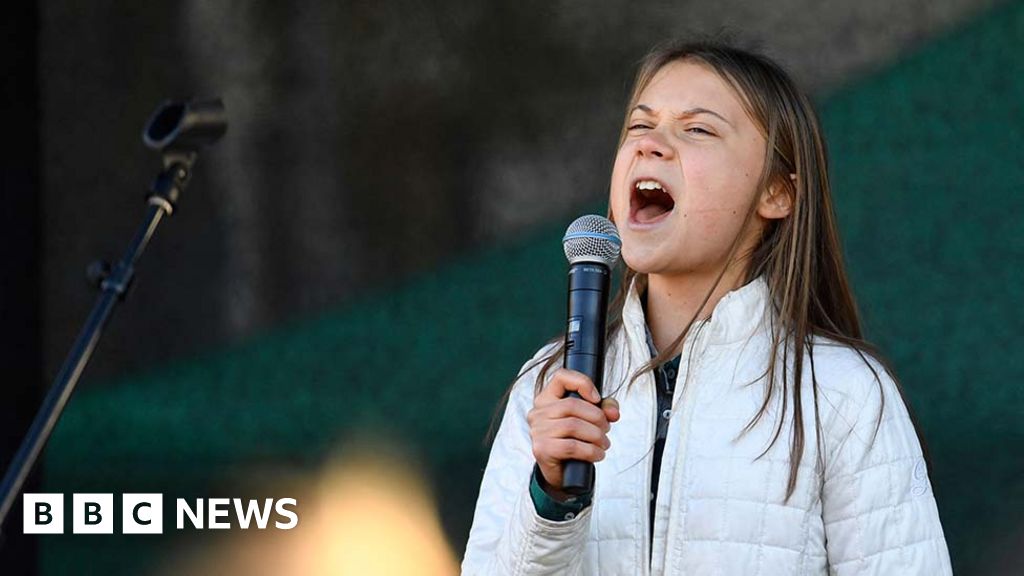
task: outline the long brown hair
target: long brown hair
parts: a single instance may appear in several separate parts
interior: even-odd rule
[[[714,41],[683,42],[674,42],[657,47],[641,61],[626,111],[626,119],[619,140],[620,148],[626,136],[629,113],[648,84],[665,65],[680,61],[698,62],[713,70],[738,93],[745,110],[766,139],[766,156],[757,191],[771,186],[782,187],[792,200],[788,217],[768,221],[756,246],[750,254],[737,254],[743,234],[753,218],[760,194],[755,194],[739,234],[732,244],[726,264],[707,293],[702,304],[675,341],[638,369],[629,380],[630,385],[640,376],[669,360],[678,350],[730,265],[747,260],[744,284],[762,276],[767,285],[771,304],[771,353],[763,376],[765,386],[763,404],[739,434],[751,431],[766,413],[774,394],[781,393],[782,406],[771,442],[758,458],[766,454],[780,437],[790,400],[794,411],[786,502],[795,490],[798,467],[804,452],[804,429],[801,387],[811,385],[818,447],[822,446],[822,433],[818,407],[818,386],[814,371],[814,337],[829,339],[855,350],[873,373],[881,391],[882,381],[868,358],[874,358],[893,379],[905,405],[902,388],[877,349],[864,340],[859,317],[844,265],[828,176],[827,151],[813,106],[783,69],[767,57]],[[619,290],[609,305],[608,338],[621,328],[623,306],[634,279],[640,292],[644,291],[647,277],[624,265]],[[562,359],[564,343],[558,338],[559,345],[528,368],[543,364],[536,382],[536,393],[541,390],[551,369]],[[877,434],[884,408],[884,393],[875,428]],[[805,378],[802,360],[809,359],[810,379]],[[817,456],[820,471],[825,465],[820,447]],[[918,427],[914,420],[922,448],[928,455]],[[791,363],[793,379],[787,378]]]

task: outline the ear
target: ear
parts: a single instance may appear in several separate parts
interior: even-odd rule
[[[757,208],[758,215],[769,220],[785,218],[791,213],[794,199],[796,180],[796,174],[789,174],[789,183],[777,180],[762,192]]]

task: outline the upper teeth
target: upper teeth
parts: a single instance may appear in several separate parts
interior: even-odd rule
[[[642,180],[637,182],[636,187],[640,190],[651,190],[656,189],[663,190],[662,186],[659,182],[652,180]]]

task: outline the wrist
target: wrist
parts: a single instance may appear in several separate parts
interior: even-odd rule
[[[549,482],[540,469],[538,465],[535,472],[538,485],[544,492],[547,496],[560,503],[566,503],[576,498],[575,496],[555,487]]]
[[[551,487],[544,489],[543,485],[547,483],[537,465],[535,465],[531,477],[529,492],[537,515],[552,521],[567,521],[575,518],[590,505],[592,498],[592,492],[580,495],[571,495],[558,490],[550,493]],[[559,499],[559,495],[565,495],[565,500]]]

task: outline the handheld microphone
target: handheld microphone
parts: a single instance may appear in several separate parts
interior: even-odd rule
[[[569,263],[567,321],[563,361],[565,368],[578,371],[590,377],[601,394],[604,369],[606,319],[611,270],[620,255],[621,241],[614,225],[606,218],[594,215],[584,215],[570,224],[563,239],[563,247]],[[580,494],[592,491],[594,482],[594,464],[585,461],[569,460],[564,463],[562,491],[571,494]],[[581,398],[576,392],[569,392],[566,397]]]

